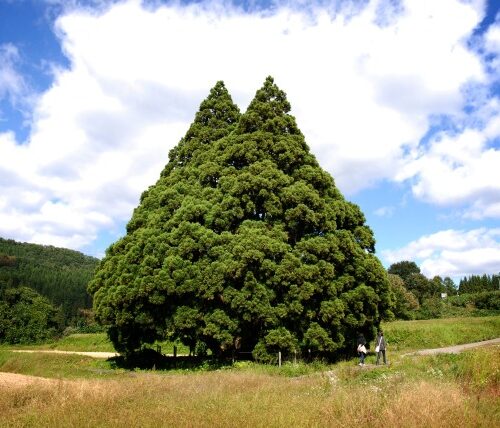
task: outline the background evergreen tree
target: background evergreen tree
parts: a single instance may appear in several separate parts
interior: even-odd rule
[[[394,263],[388,268],[388,274],[398,275],[405,283],[411,274],[421,274],[421,270],[415,262],[406,260]]]
[[[460,280],[459,287],[459,294],[470,293],[474,293],[486,291],[496,291],[500,290],[500,274],[496,275],[490,275],[485,274],[481,275],[471,275]]]
[[[458,290],[453,280],[449,277],[445,277],[443,281],[445,292],[446,292],[448,296],[453,296],[457,294],[458,292]]]
[[[157,183],[145,193],[128,226],[126,236],[109,248],[90,287],[98,319],[109,326],[110,337],[118,350],[133,353],[142,343],[165,337],[178,338],[194,349],[197,344],[208,348],[216,355],[223,355],[237,348],[252,351],[257,358],[268,361],[275,351],[310,351],[331,358],[338,350],[352,349],[357,332],[363,332],[370,340],[382,316],[391,317],[391,299],[386,272],[373,254],[375,241],[359,208],[342,197],[330,175],[321,169],[297,126],[285,94],[268,77],[242,117],[220,81],[201,106],[187,135],[170,154],[170,160]]]

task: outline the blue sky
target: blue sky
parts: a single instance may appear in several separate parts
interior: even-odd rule
[[[346,198],[360,205],[376,235],[378,255],[386,266],[400,260],[415,260],[427,276],[440,275],[456,278],[471,274],[500,272],[500,17],[497,2],[476,0],[406,1],[387,0],[298,2],[223,2],[0,0],[0,237],[66,247],[99,257],[121,235],[141,192],[156,181],[171,149],[185,133],[199,105],[217,80],[223,80],[243,112],[267,75],[273,75],[278,85],[286,91],[297,122],[321,165],[332,174]]]

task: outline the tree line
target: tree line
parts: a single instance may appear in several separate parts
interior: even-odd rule
[[[499,274],[489,275],[485,274],[481,275],[472,275],[465,277],[460,280],[458,292],[461,294],[468,293],[474,293],[486,291],[500,291],[500,272]]]
[[[18,342],[38,340],[43,340],[49,335],[69,325],[76,325],[82,317],[81,309],[92,308],[92,300],[86,289],[98,262],[97,259],[69,249],[26,243],[0,238],[0,325],[0,341]]]
[[[465,315],[464,311],[466,307],[486,311],[500,311],[500,296],[499,275],[471,275],[460,280],[458,285],[449,277],[434,276],[431,280],[422,274],[420,269],[415,262],[406,260],[392,264],[388,269],[388,275],[393,295],[393,311],[396,318],[404,319],[429,318],[444,316]],[[471,314],[490,314],[491,312],[472,311]]]

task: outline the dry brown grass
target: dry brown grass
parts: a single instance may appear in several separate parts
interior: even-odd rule
[[[326,376],[313,376],[297,378],[285,378],[260,374],[222,371],[187,375],[138,374],[119,380],[58,381],[54,383],[37,383],[13,389],[0,387],[0,425],[11,427],[26,426],[49,427],[161,427],[165,426],[188,427],[241,427],[338,426],[347,427],[363,425],[394,427],[426,427],[499,426],[498,398],[490,395],[478,397],[468,395],[458,384],[423,381],[416,383],[389,384],[385,387],[373,386],[332,384]]]

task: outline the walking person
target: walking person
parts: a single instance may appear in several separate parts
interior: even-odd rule
[[[360,333],[357,340],[357,348],[359,359],[359,364],[360,366],[364,366],[364,362],[367,351],[366,348],[366,340],[363,334],[361,333]]]
[[[379,363],[380,357],[382,354],[383,358],[383,362],[385,366],[386,362],[386,342],[382,331],[378,331],[376,342],[376,346],[375,350],[377,355],[376,364],[377,366]]]

